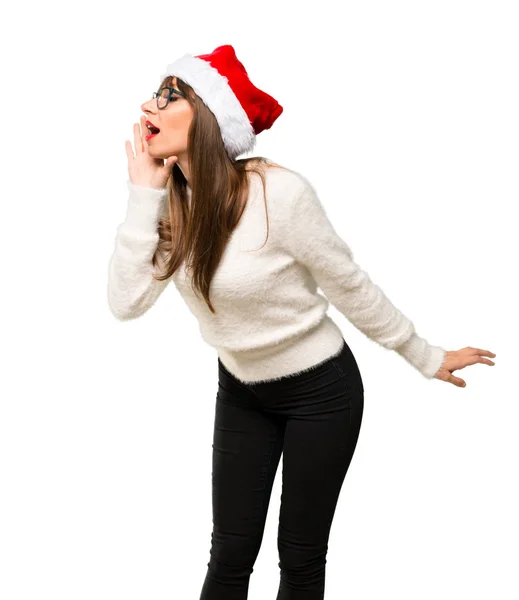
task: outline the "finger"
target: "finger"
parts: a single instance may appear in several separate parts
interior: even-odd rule
[[[145,135],[143,135],[141,139],[143,151],[144,153],[148,153],[148,142],[145,138]]]
[[[141,135],[141,139],[143,147],[143,151],[146,151],[148,147],[148,143],[146,139],[145,138],[148,133],[148,129],[145,123],[146,122],[146,118],[142,115],[140,119]]]
[[[487,356],[495,358],[496,354],[490,351],[481,349],[476,349],[478,353],[482,356]]]
[[[451,370],[457,370],[462,369],[470,365],[481,363],[487,360],[482,358],[479,354],[471,354],[473,353],[460,357],[460,363]]]
[[[458,387],[465,387],[466,383],[463,379],[456,377],[451,374],[447,379],[447,381],[457,386]]]
[[[162,177],[166,180],[170,177],[172,169],[177,159],[177,157],[168,157],[166,160],[162,170]]]
[[[138,123],[134,123],[134,143],[136,155],[140,155],[143,151],[142,144],[142,138],[140,134],[140,128]]]
[[[165,165],[166,170],[168,170],[169,171],[174,165],[177,162],[178,158],[177,156],[172,156],[167,158]]]
[[[133,149],[129,140],[126,140],[125,144],[126,152],[127,157],[130,162],[132,160],[136,157],[134,157]]]
[[[496,365],[494,364],[496,363],[488,359],[480,357],[479,361],[478,362],[483,364],[487,364],[492,366]]]
[[[464,366],[466,366],[473,364],[482,363],[491,365],[495,365],[496,364],[492,361],[488,359],[482,357],[482,356],[478,354],[474,356],[471,355],[470,358],[466,358],[465,365],[459,368],[464,368]]]
[[[147,127],[145,123],[146,122],[146,118],[142,115],[140,119],[141,133],[141,138],[143,146],[143,150],[146,150],[148,147],[148,143],[146,139],[145,139],[147,134],[149,133]]]
[[[486,350],[478,348],[471,347],[467,347],[463,350],[469,351],[470,355],[475,354],[487,356],[491,357],[495,357],[497,355],[496,354],[488,350]]]

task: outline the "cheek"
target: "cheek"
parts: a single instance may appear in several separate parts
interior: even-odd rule
[[[189,105],[185,105],[185,109],[183,111],[181,116],[182,122],[183,127],[186,132],[188,131],[191,125],[194,115],[192,107]]]
[[[187,135],[192,119],[190,113],[179,113],[179,114],[172,116],[172,118],[167,120],[167,127],[168,135]]]
[[[167,136],[171,139],[177,139],[187,137],[193,118],[193,111],[190,106],[185,107],[175,107],[174,111],[167,115],[167,119],[164,119],[164,130]]]

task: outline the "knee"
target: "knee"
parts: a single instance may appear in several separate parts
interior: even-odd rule
[[[208,566],[212,572],[216,572],[251,573],[260,549],[261,543],[261,537],[258,536],[252,537],[213,533],[211,542],[210,559]]]
[[[279,562],[278,565],[281,572],[282,579],[290,583],[295,587],[300,586],[303,590],[307,586],[321,582],[324,580],[326,564],[327,544],[321,546],[288,544],[278,539]]]

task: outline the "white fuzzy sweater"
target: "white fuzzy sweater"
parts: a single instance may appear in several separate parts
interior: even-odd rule
[[[125,221],[117,228],[114,251],[109,263],[108,300],[111,311],[120,320],[133,319],[148,311],[172,279],[191,312],[198,318],[202,338],[216,349],[223,364],[236,378],[247,383],[271,380],[313,368],[342,350],[343,333],[327,313],[329,301],[359,330],[385,348],[395,350],[427,378],[432,378],[443,362],[445,350],[418,336],[411,321],[395,307],[382,291],[356,263],[349,247],[332,226],[313,186],[304,176],[292,170],[273,168],[266,172],[266,195],[269,214],[269,235],[267,243],[261,248],[267,233],[263,188],[258,175],[252,176],[247,206],[237,227],[231,236],[211,284],[210,295],[216,314],[211,313],[205,302],[194,294],[183,264],[168,280],[160,282],[152,278],[152,260],[158,241],[157,225],[161,216],[167,214],[167,191],[137,186],[128,181],[129,196]],[[318,293],[318,286],[325,295]]]

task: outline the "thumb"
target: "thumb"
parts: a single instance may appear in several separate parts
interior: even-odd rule
[[[169,173],[172,168],[176,162],[177,162],[178,158],[177,156],[172,156],[168,157],[164,165],[164,169],[165,173],[169,175]]]
[[[466,382],[462,379],[451,374],[450,375],[447,381],[457,386],[458,387],[466,387]]]
[[[171,175],[171,171],[173,166],[178,159],[175,155],[167,158],[162,167],[158,172],[159,179],[161,180],[162,184],[166,184],[166,183]]]

